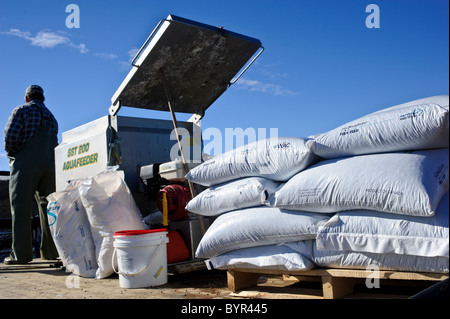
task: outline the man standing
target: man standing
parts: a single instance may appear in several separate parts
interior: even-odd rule
[[[35,85],[31,85],[26,89],[25,98],[26,104],[17,107],[12,111],[5,129],[5,149],[10,161],[10,197],[12,220],[12,248],[11,255],[4,260],[4,264],[21,264],[30,262],[33,258],[32,251],[32,242],[31,219],[34,197],[38,204],[41,229],[41,245],[40,250],[42,259],[56,259],[58,254],[51,235],[47,219],[46,208],[47,204],[46,197],[55,190],[54,148],[58,145],[57,141],[58,123],[44,103],[45,98],[42,87]]]

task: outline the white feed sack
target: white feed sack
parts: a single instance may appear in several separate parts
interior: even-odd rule
[[[48,202],[47,211],[50,230],[56,247],[62,262],[68,271],[83,277],[95,277],[98,266],[97,265],[95,245],[92,237],[90,225],[84,208],[81,202],[76,183],[70,185],[63,191],[52,193],[47,198]]]
[[[447,193],[440,202],[434,216],[428,217],[408,216],[365,210],[352,211],[337,213],[319,229],[316,240],[318,250],[339,251],[353,251],[375,253],[392,253],[406,255],[412,255],[428,257],[449,257],[449,194]]]
[[[317,157],[313,154],[309,145],[307,145],[308,138],[297,138],[280,137],[264,139],[254,142],[216,156],[206,161],[200,165],[192,169],[186,176],[192,182],[205,186],[211,186],[220,184],[229,181],[245,177],[262,177],[276,181],[285,181],[294,175],[317,161]]]
[[[432,216],[441,199],[449,190],[449,149],[435,149],[422,151],[364,155],[323,161],[299,173],[282,186],[274,193],[264,192],[263,197],[264,204],[270,206],[296,210],[324,213],[330,213],[350,210],[363,209],[408,215],[427,216]]]
[[[260,269],[293,270],[308,270],[316,267],[312,261],[312,250],[313,240],[304,240],[296,243],[296,250],[286,245],[272,245],[252,247],[235,250],[211,258],[205,261],[208,269],[256,268]]]
[[[366,269],[369,271],[382,270],[391,270],[413,272],[422,272],[445,273],[449,273],[449,257],[428,257],[409,255],[404,255],[392,253],[382,253],[382,254],[363,252],[343,251],[322,251],[313,246],[313,260],[316,265],[320,267],[333,268]]]
[[[108,170],[93,177],[83,180],[79,190],[80,196],[83,204],[86,209],[87,215],[91,226],[93,238],[96,248],[97,259],[99,267],[96,274],[96,279],[106,278],[114,273],[112,262],[114,235],[115,232],[125,230],[139,230],[146,229],[144,222],[142,221],[140,212],[123,178],[123,171],[118,171]]]
[[[195,255],[199,258],[208,258],[238,249],[265,245],[278,244],[302,240],[308,240],[315,239],[318,229],[318,223],[328,220],[329,216],[324,214],[316,214],[284,210],[263,206],[247,208],[226,213],[219,216],[208,229],[199,244]]]
[[[219,185],[213,186],[196,195],[193,199],[188,202],[186,209],[191,212],[201,215],[208,216],[215,216],[233,210],[261,205],[261,192],[266,189],[273,191],[278,187],[279,183],[260,177],[250,177],[224,183]]]
[[[436,148],[449,148],[449,95],[444,95],[417,100],[375,112],[352,121],[323,134],[319,134],[314,137],[313,149],[315,154],[327,159],[355,155],[412,150],[418,150]]]

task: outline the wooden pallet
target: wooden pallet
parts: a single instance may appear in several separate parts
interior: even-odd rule
[[[227,274],[228,288],[234,296],[254,298],[294,298],[309,299],[313,298],[326,299],[338,299],[353,294],[355,283],[368,281],[369,283],[376,284],[378,280],[392,284],[399,285],[415,283],[434,283],[448,278],[448,274],[432,273],[419,273],[381,270],[375,271],[348,269],[332,269],[320,268],[304,271],[292,271],[257,269],[249,269],[240,268],[236,269],[228,269]],[[262,285],[257,283],[262,276],[269,277],[283,276],[284,281],[317,281],[321,282],[321,292],[316,289],[292,289],[288,290],[279,288],[281,287],[285,288],[288,284],[284,285],[277,284],[278,287],[270,287],[273,289],[268,289],[269,281]],[[260,290],[248,290],[251,286]],[[278,293],[281,289],[284,293]]]

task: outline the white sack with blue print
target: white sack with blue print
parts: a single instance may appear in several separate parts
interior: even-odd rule
[[[325,133],[316,135],[312,144],[315,154],[327,159],[348,156],[388,152],[392,152],[438,148],[449,148],[449,95],[441,95],[413,101],[381,110],[356,119]]]
[[[256,141],[216,156],[206,161],[200,165],[192,169],[186,176],[192,182],[205,186],[213,186],[233,180],[246,177],[262,177],[276,181],[286,181],[300,171],[317,162],[318,158],[312,153],[310,145],[306,145],[310,138],[283,137],[278,137],[274,138],[269,138]]]
[[[64,191],[56,192],[47,196],[48,203],[47,210],[49,226],[56,247],[62,262],[68,272],[84,277],[95,277],[98,266],[97,265],[95,245],[93,240],[90,226],[85,209],[81,202],[78,190],[79,185],[77,181],[68,185]]]

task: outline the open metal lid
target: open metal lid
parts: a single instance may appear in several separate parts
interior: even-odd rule
[[[155,110],[168,111],[167,98],[164,90],[167,89],[171,98],[171,104],[174,112],[199,114],[203,116],[205,111],[230,85],[234,83],[259,55],[263,49],[259,40],[222,29],[171,15],[166,19],[162,20],[149,37],[136,56],[132,63],[133,67],[112,98],[111,114],[115,114],[121,106]],[[259,49],[258,54],[249,62]],[[162,72],[166,80],[163,81]]]

